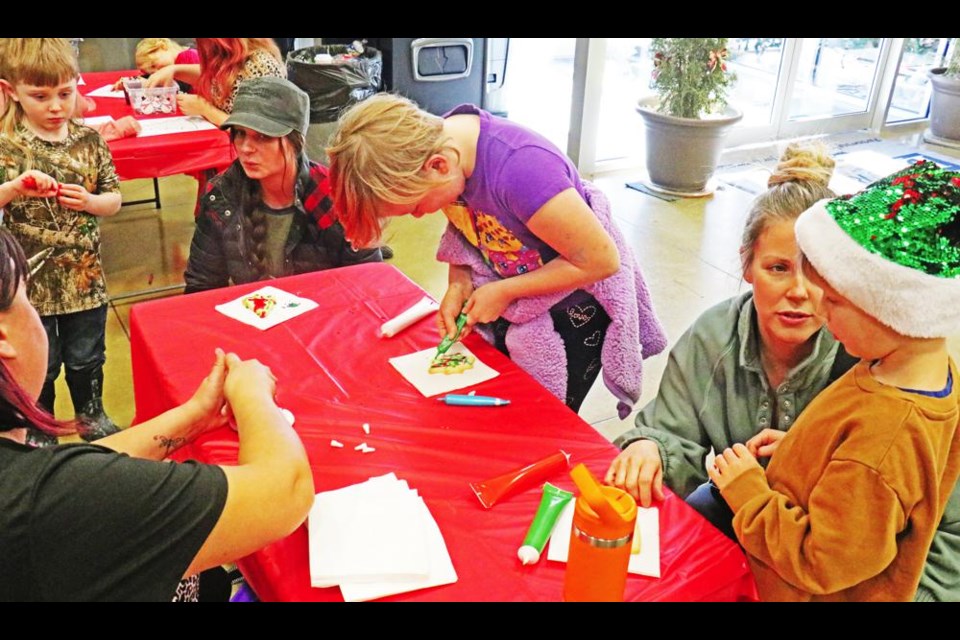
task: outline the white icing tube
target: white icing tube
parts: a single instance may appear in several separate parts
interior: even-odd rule
[[[381,337],[392,337],[421,319],[439,310],[439,303],[426,296],[414,305],[397,316],[381,325],[380,330]]]

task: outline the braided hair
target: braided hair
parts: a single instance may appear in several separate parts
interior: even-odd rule
[[[258,180],[245,179],[240,190],[239,212],[241,216],[241,234],[240,241],[246,254],[252,257],[253,265],[257,272],[256,280],[263,280],[269,276],[266,255],[267,220],[261,206],[260,184]],[[304,151],[305,141],[303,134],[292,130],[285,138],[293,150],[297,165],[291,187],[295,196],[297,179],[300,167],[307,161]],[[287,155],[284,153],[284,176],[287,172]],[[237,130],[232,128],[230,133],[232,141]],[[279,145],[284,138],[277,138]]]

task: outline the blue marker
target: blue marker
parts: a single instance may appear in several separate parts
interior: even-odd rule
[[[449,394],[443,397],[437,398],[438,401],[442,401],[449,405],[472,406],[504,406],[510,404],[510,400],[487,396],[471,395]]]

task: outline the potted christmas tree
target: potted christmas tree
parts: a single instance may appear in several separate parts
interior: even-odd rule
[[[652,186],[664,192],[681,195],[704,195],[709,192],[707,184],[715,169],[723,148],[723,140],[729,127],[743,118],[741,112],[727,105],[726,93],[736,76],[727,69],[727,38],[654,38],[650,49],[654,57],[653,86],[657,95],[639,100],[637,110],[644,119],[646,130],[646,163]]]
[[[960,149],[960,38],[954,38],[952,42],[952,52],[947,66],[930,70],[928,74],[932,85],[932,92],[930,108],[930,128],[924,133],[924,139],[928,142]]]

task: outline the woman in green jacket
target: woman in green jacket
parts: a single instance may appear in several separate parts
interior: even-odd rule
[[[828,186],[834,163],[821,147],[788,146],[764,193],[754,201],[746,222],[740,252],[744,279],[752,285],[752,290],[708,309],[679,340],[670,353],[657,396],[636,416],[635,425],[614,442],[622,451],[611,464],[604,480],[627,491],[644,507],[663,498],[664,483],[734,540],[731,511],[708,479],[705,463],[710,450],[720,451],[740,441],[757,457],[769,458],[797,416],[815,396],[856,362],[829,333],[816,313],[820,292],[807,283],[798,264],[794,228],[795,219],[818,200],[835,196]],[[960,497],[955,490],[932,546],[916,599],[960,600]]]

